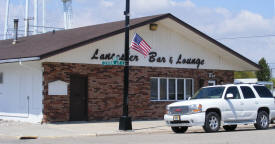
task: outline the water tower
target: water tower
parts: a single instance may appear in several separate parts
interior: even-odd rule
[[[71,28],[72,22],[72,0],[60,0],[63,2],[64,14],[64,28],[67,29]]]

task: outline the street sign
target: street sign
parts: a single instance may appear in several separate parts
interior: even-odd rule
[[[125,65],[125,61],[121,60],[120,60],[117,58],[113,59],[115,60],[107,61],[102,61],[102,65],[111,65],[124,66]]]

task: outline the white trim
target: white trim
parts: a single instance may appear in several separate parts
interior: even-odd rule
[[[192,93],[191,98],[194,94],[194,87],[195,87],[194,83],[194,79],[192,79]]]
[[[30,58],[26,58],[12,59],[0,60],[0,64],[5,63],[13,63],[18,62],[33,61],[40,60],[40,57],[28,57]]]
[[[156,78],[158,79],[158,100],[160,100],[160,78]]]
[[[186,100],[186,79],[184,79],[184,100]]]

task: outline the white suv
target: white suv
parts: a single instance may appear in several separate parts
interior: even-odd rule
[[[267,129],[271,120],[275,119],[275,104],[273,96],[269,90],[265,86],[256,84],[230,84],[226,85],[220,85],[204,87],[197,91],[195,95],[191,97],[188,101],[181,101],[173,103],[167,106],[167,114],[164,115],[164,118],[168,126],[171,126],[172,130],[176,133],[183,133],[191,126],[202,126],[206,132],[214,132],[218,131],[221,125],[226,131],[230,131],[235,130],[238,124],[254,124],[256,129]]]

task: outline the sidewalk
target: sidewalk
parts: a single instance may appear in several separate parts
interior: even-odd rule
[[[69,122],[65,123],[45,124],[38,124],[28,123],[9,121],[0,121],[0,137],[5,137],[18,138],[27,136],[42,138],[53,138],[68,137],[91,136],[97,136],[120,135],[142,134],[161,133],[173,133],[170,127],[166,126],[164,120],[144,121],[133,121],[132,124],[133,130],[127,131],[118,131],[119,122]],[[196,133],[200,132],[205,133],[201,127],[190,127],[187,132],[190,133]],[[251,129],[256,129],[251,125],[241,125],[237,128],[246,130]],[[274,127],[272,124],[270,127]],[[222,126],[221,129],[223,131]]]
[[[72,122],[66,123],[44,124],[36,124],[19,122],[9,121],[0,121],[0,137],[14,137],[31,136],[40,137],[38,138],[45,137],[50,138],[50,137],[54,138],[59,137],[66,137],[89,136],[95,136],[114,135],[133,134],[146,133],[150,133],[171,132],[170,127],[166,127],[164,120],[160,120],[156,121],[133,121],[132,124],[133,130],[129,131],[118,131],[119,123],[117,122]]]

